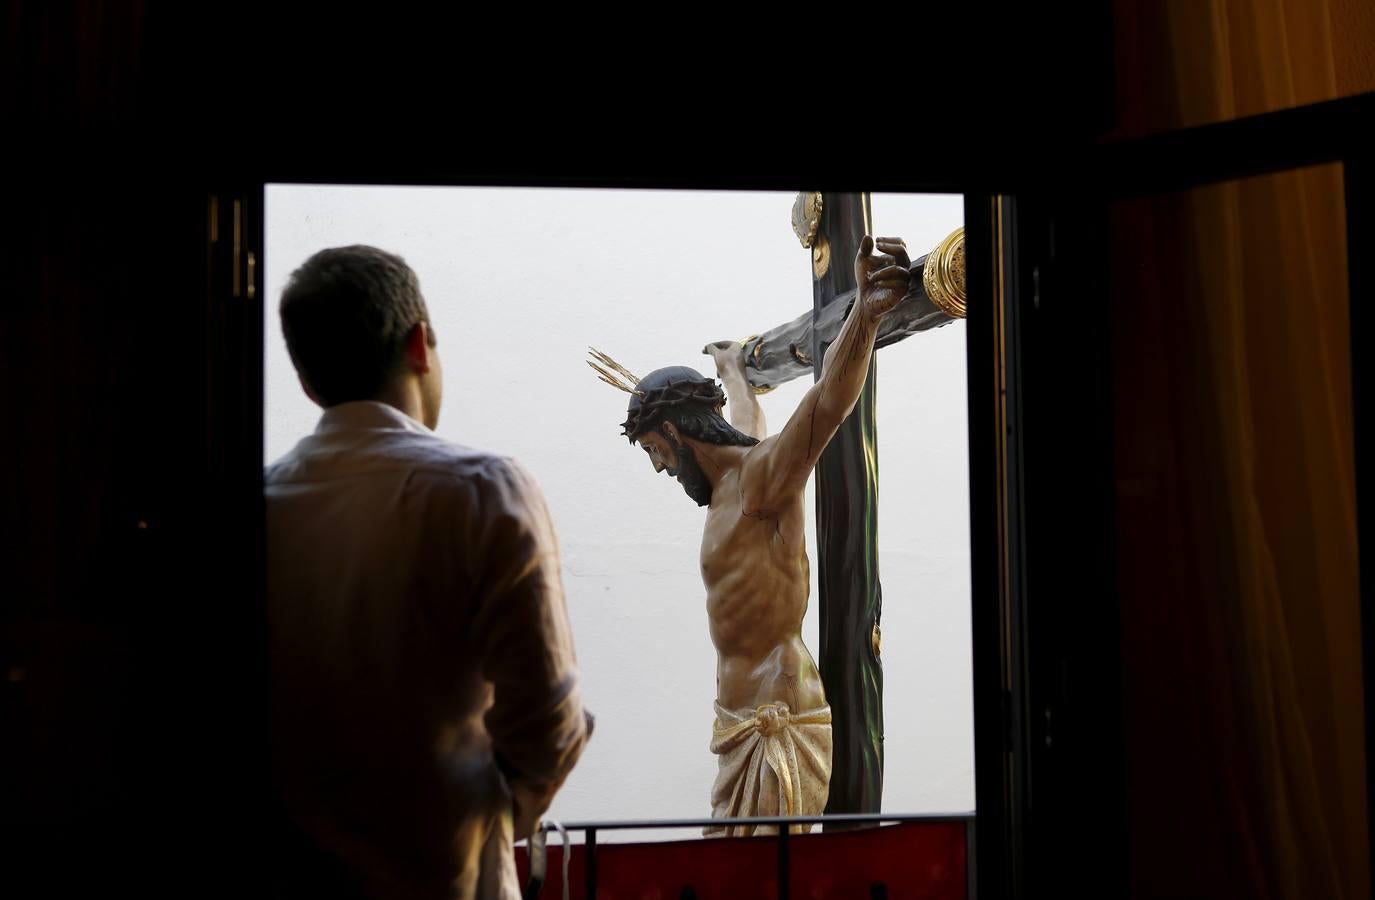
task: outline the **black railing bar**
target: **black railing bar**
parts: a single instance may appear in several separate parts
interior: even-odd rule
[[[790,870],[789,847],[790,829],[784,828],[777,832],[777,874],[778,896],[779,900],[790,900]]]
[[[605,830],[701,828],[711,826],[753,825],[854,824],[893,822],[967,822],[976,818],[973,812],[965,814],[883,813],[836,814],[817,816],[714,818],[591,821],[579,822],[560,822],[563,828],[570,831]],[[543,831],[552,831],[556,827],[545,822],[539,829]]]
[[[597,828],[586,828],[585,849],[585,883],[584,888],[586,897],[595,900],[597,883]]]

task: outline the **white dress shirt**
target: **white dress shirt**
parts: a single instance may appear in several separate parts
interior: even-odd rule
[[[516,897],[509,778],[547,801],[574,765],[588,736],[561,582],[557,542],[542,494],[532,478],[513,460],[449,443],[390,405],[357,401],[328,408],[314,433],[266,470],[267,583],[270,609],[274,757],[281,795],[294,822],[320,850],[341,862],[375,895],[417,897]]]

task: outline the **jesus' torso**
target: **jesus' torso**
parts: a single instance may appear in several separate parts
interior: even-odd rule
[[[718,700],[728,710],[750,709],[768,703],[784,703],[793,713],[814,709],[826,704],[818,669],[801,638],[801,625],[809,597],[809,565],[805,550],[804,494],[800,490],[777,510],[744,512],[740,486],[740,468],[725,472],[714,488],[703,535],[700,564],[706,590],[710,634],[718,654],[717,684]]]

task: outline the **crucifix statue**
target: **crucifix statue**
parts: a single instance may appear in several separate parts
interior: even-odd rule
[[[833,760],[833,702],[852,703],[853,697],[838,698],[802,640],[801,625],[810,590],[805,538],[805,484],[863,395],[877,338],[904,328],[914,332],[950,319],[940,311],[915,327],[902,323],[931,299],[900,238],[871,238],[862,219],[848,293],[834,291],[813,306],[806,351],[793,339],[780,367],[766,364],[766,343],[792,334],[794,322],[743,343],[723,341],[706,346],[724,386],[686,366],[665,367],[640,378],[595,349],[593,365],[603,380],[631,394],[623,433],[646,453],[653,468],[677,479],[690,499],[707,509],[700,559],[711,638],[718,655],[712,751],[718,755],[718,774],[711,792],[712,818],[819,814],[830,807]],[[814,384],[780,431],[768,436],[756,393],[796,376],[789,365],[811,355],[823,361]],[[775,831],[770,827],[713,826],[705,834],[749,834]],[[827,253],[846,241],[820,231]],[[814,280],[825,276],[831,267],[815,264]],[[844,203],[832,203],[833,220],[845,209]],[[729,399],[730,422],[720,414]],[[866,419],[872,427],[872,395]]]

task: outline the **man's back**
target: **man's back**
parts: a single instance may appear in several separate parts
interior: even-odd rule
[[[510,795],[498,768],[540,785],[562,782],[587,737],[560,583],[557,547],[540,491],[519,467],[507,459],[449,444],[385,403],[357,402],[331,406],[314,433],[266,471],[274,751],[284,803],[298,830],[325,856],[339,861],[371,891],[394,895],[445,896],[457,878],[460,897],[479,893],[478,875],[512,877]]]

